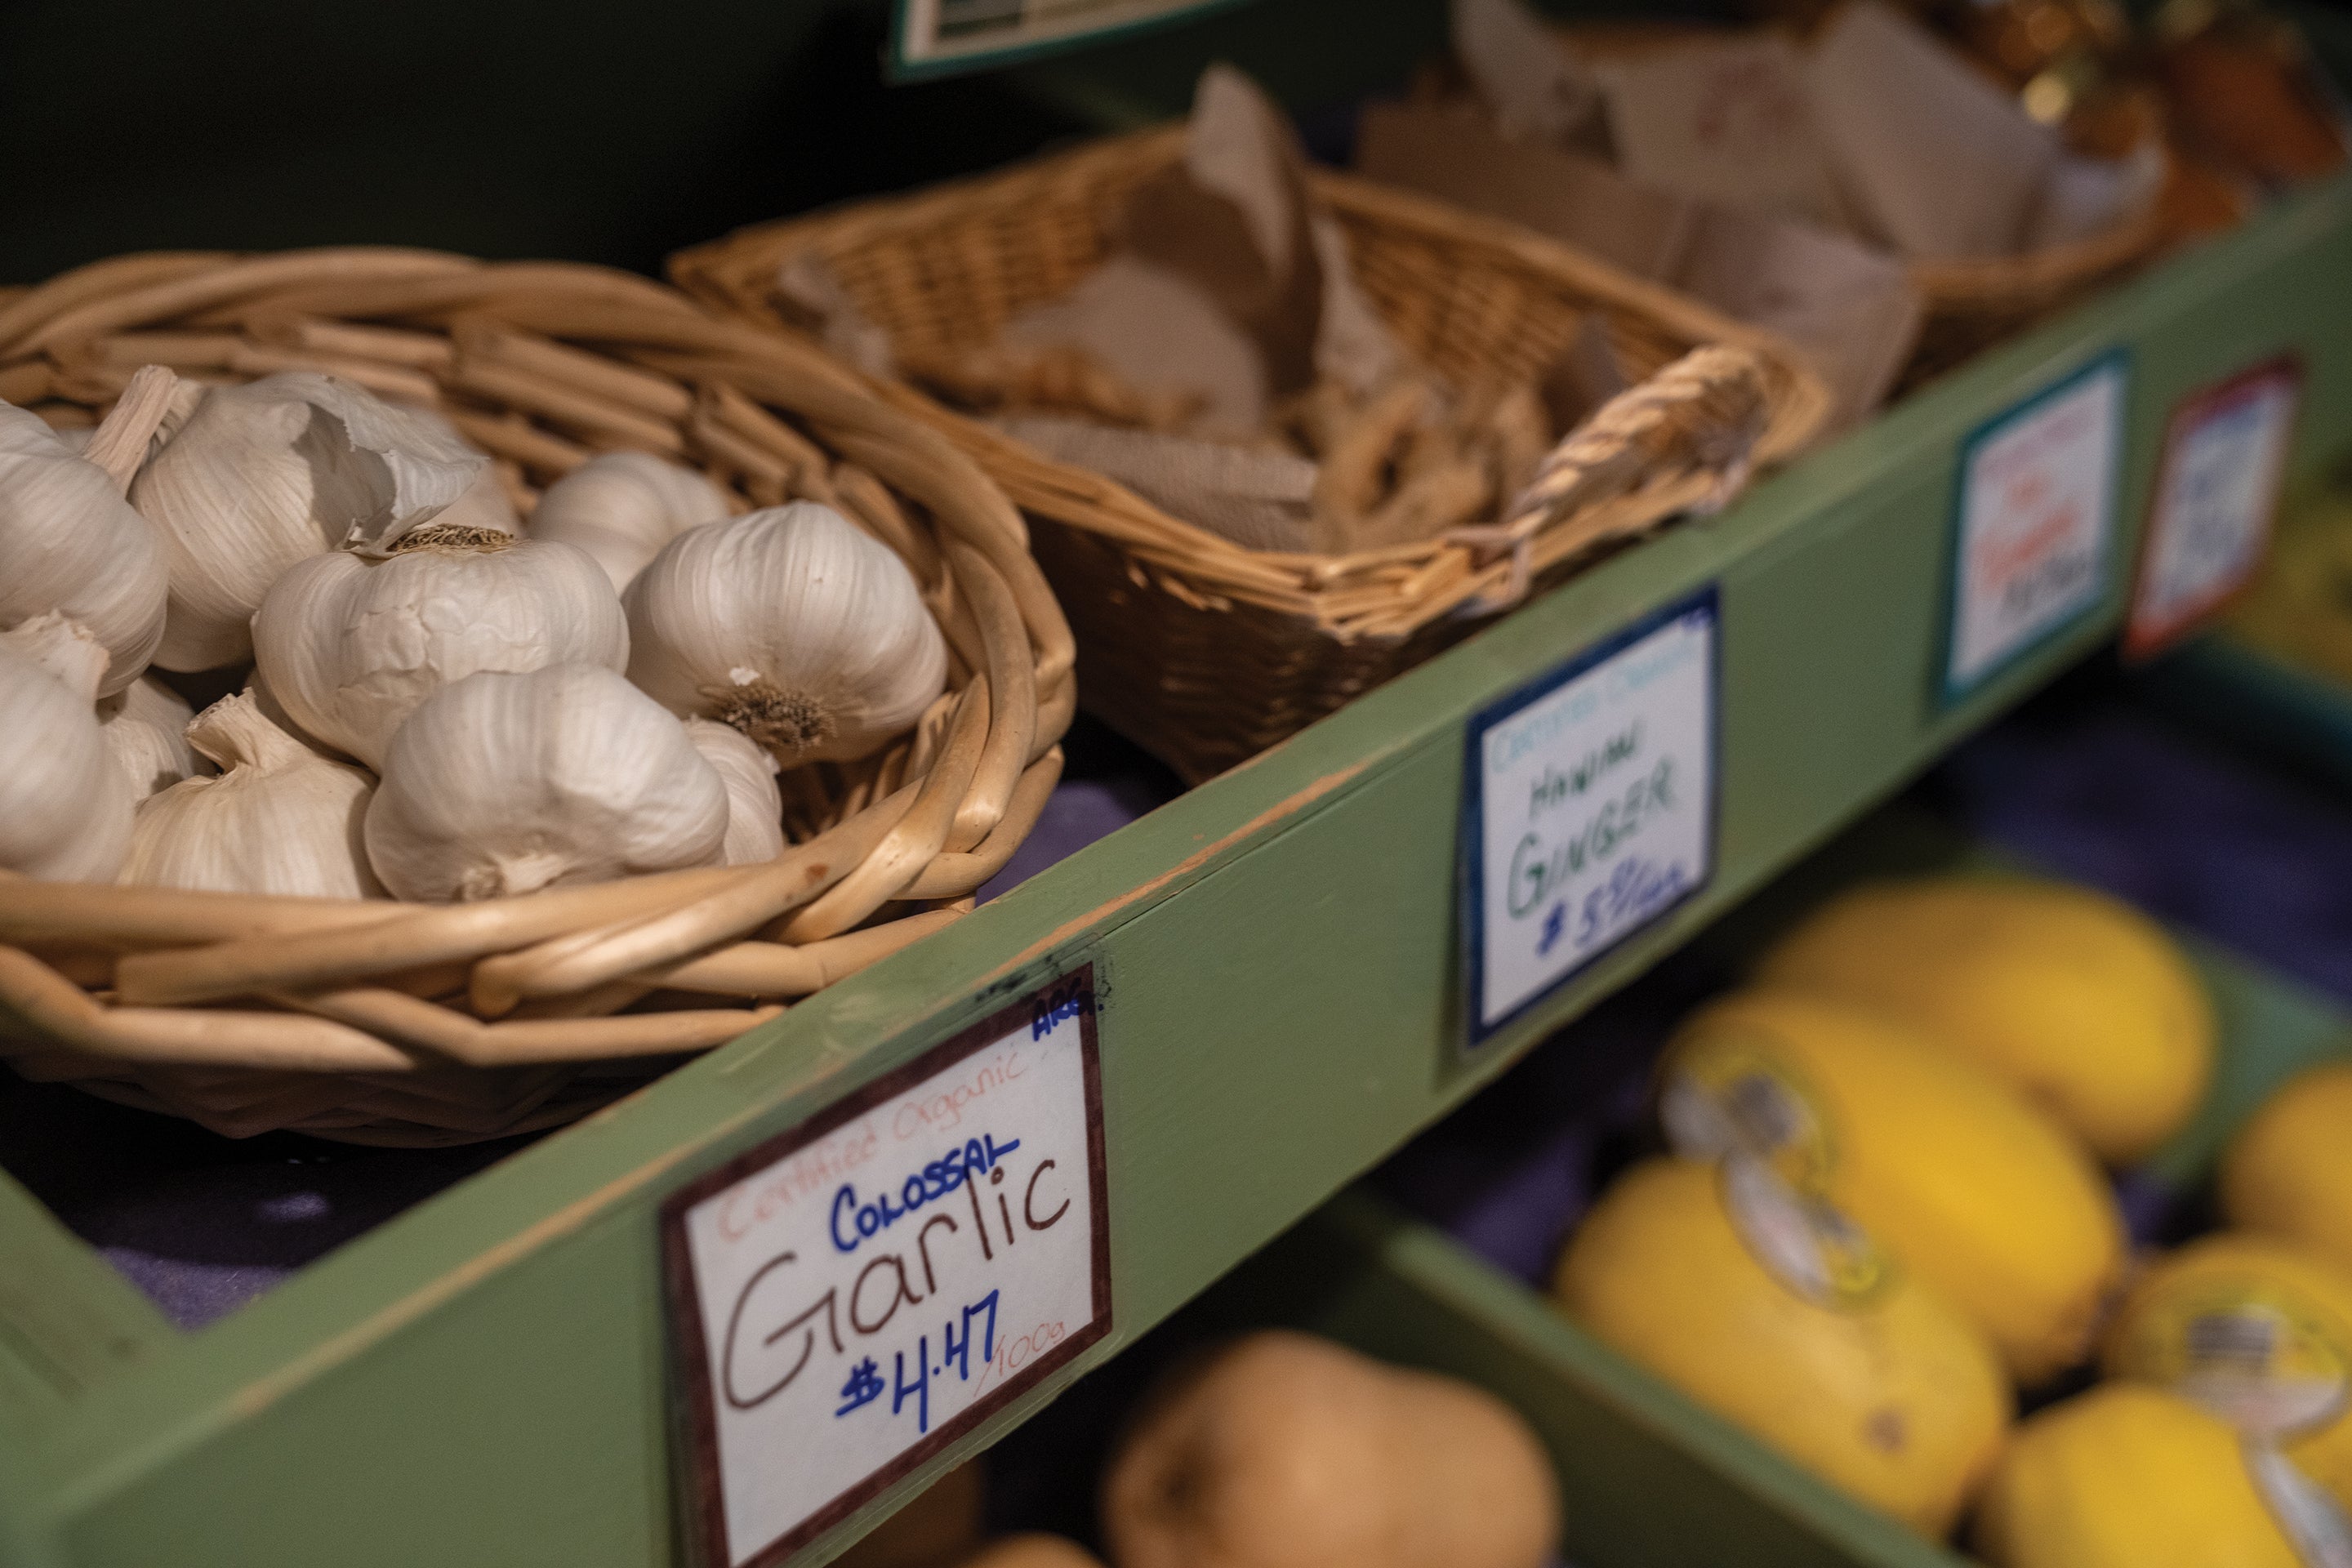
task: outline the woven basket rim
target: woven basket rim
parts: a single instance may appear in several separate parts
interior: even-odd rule
[[[744,457],[721,460],[723,422],[781,409],[810,433],[765,418],[828,468],[805,484],[870,476],[906,540],[842,500],[843,512],[903,556],[919,545],[930,564],[909,561],[962,670],[910,746],[901,784],[878,772],[868,799],[851,793],[835,825],[770,862],[647,875],[454,906],[37,881],[0,871],[0,996],[17,1020],[0,1048],[27,1077],[135,1083],[115,1098],[157,1100],[233,1133],[287,1124],[382,1142],[496,1135],[591,1108],[549,1083],[521,1083],[523,1108],[489,1132],[467,1074],[523,1074],[706,1049],[776,1014],[769,997],[803,995],[950,921],[1026,835],[1059,773],[1059,739],[1075,708],[1074,645],[1013,504],[976,462],[800,339],[718,316],[665,283],[610,268],[567,262],[500,262],[391,247],[331,247],[274,253],[152,252],[110,258],[0,297],[0,398],[100,409],[139,362],[199,355],[194,373],[234,381],[302,366],[377,379],[392,396],[421,376],[480,446],[480,406],[503,408],[513,453],[625,449],[662,417],[626,398],[669,410],[668,451],[754,505],[746,463],[789,448],[743,441]],[[375,1116],[326,1103],[282,1123],[234,1107],[208,1114],[206,1095],[234,1102],[239,1075],[368,1083],[352,1103],[396,1098],[413,1116]],[[621,987],[677,993],[682,988],[738,1005],[620,1014],[594,998]],[[85,948],[110,956],[100,997],[39,958]],[[571,384],[552,372],[500,398],[483,374],[551,358],[589,380]],[[458,984],[405,994],[375,979],[455,965]],[[429,1114],[433,1095],[382,1088],[382,1077],[433,1087],[449,1111]]]
[[[1475,559],[1463,546],[1434,540],[1336,556],[1252,551],[1168,512],[1112,479],[1045,457],[898,381],[868,378],[882,395],[931,423],[983,462],[1022,505],[1055,521],[1112,538],[1156,574],[1185,583],[1208,605],[1229,599],[1289,611],[1343,641],[1360,634],[1339,609],[1367,573],[1423,572],[1449,553]],[[1790,342],[1531,230],[1335,170],[1314,166],[1307,174],[1315,195],[1343,217],[1470,243],[1608,308],[1642,315],[1696,343],[1722,343],[1750,349],[1765,363],[1772,384],[1769,418],[1753,454],[1761,464],[1780,461],[1799,451],[1822,427],[1832,400],[1826,384]],[[1139,177],[1181,157],[1187,129],[1181,121],[1042,153],[1007,167],[919,189],[757,224],[674,254],[666,269],[679,287],[719,309],[785,326],[761,286],[795,253],[896,238],[977,205],[1015,203],[1037,189],[1095,186],[1103,169],[1129,167]],[[1375,635],[1401,639],[1473,596],[1459,590],[1419,616],[1401,616]],[[1688,504],[1706,487],[1692,486],[1656,503]]]

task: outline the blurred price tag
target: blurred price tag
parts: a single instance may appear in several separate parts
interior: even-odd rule
[[[688,1433],[688,1500],[705,1561],[727,1568],[778,1563],[1109,1331],[1111,1316],[1107,1189],[1092,965],[1077,970],[670,1197],[662,1210],[662,1241]]]
[[[1058,48],[1107,40],[1129,31],[1192,14],[1224,8],[1242,0],[896,0],[891,61],[893,75],[900,78],[936,75],[1002,65]]]
[[[1982,426],[1962,447],[1956,508],[1948,642],[1943,684],[1945,700],[1958,700],[2096,608],[2106,592],[2115,531],[2127,382],[2127,363],[2120,350],[2092,363]]]
[[[2254,578],[2266,556],[2301,395],[2303,374],[2299,361],[2283,356],[2184,397],[2168,420],[2124,648],[2131,658],[2150,658],[2205,622]]]
[[[1713,864],[1719,649],[1718,595],[1713,587],[1643,619],[1474,716],[1468,727],[1459,856],[1469,1044],[1479,1045],[1558,985],[1689,898],[1708,882]]]

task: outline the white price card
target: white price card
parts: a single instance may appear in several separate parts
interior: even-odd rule
[[[2127,361],[2119,350],[2092,363],[1989,422],[1963,444],[1956,506],[1948,647],[1943,685],[1946,700],[1956,700],[2097,607],[2106,590],[2113,551],[2127,384]]]
[[[2181,399],[2168,420],[2124,648],[2134,658],[2151,657],[2207,620],[2252,580],[2266,555],[2299,404],[2303,378],[2300,362],[2289,355],[2267,362]]]
[[[1643,619],[1473,717],[1467,730],[1460,856],[1469,1044],[1479,1045],[1557,985],[1699,890],[1712,875],[1715,823],[1719,600],[1713,587]]]
[[[1056,48],[1108,39],[1154,24],[1239,4],[1242,0],[896,0],[891,61],[893,74],[902,79],[1003,65]]]
[[[661,1214],[665,1265],[687,1430],[689,1507],[704,1561],[731,1568],[778,1563],[1107,1333],[1111,1324],[1108,1208],[1092,966],[1083,967],[669,1197]]]

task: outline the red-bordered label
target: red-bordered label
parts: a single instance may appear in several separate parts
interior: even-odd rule
[[[2182,398],[2168,421],[2124,645],[2126,658],[2150,658],[2208,622],[2252,584],[2266,557],[2301,397],[2304,371],[2295,356],[2283,354]]]

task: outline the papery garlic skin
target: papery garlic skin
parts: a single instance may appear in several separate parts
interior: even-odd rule
[[[127,688],[149,664],[164,634],[167,573],[164,550],[156,530],[121,495],[106,471],[87,461],[36,415],[0,402],[0,627],[12,626],[47,611],[60,613],[87,628],[109,656],[100,694],[110,695]]]
[[[446,528],[436,522],[412,533],[383,560],[337,551],[298,563],[274,584],[252,623],[257,669],[286,714],[315,741],[381,769],[394,731],[415,706],[444,686],[481,671],[521,673],[557,664],[588,662],[617,672],[626,668],[629,644],[625,617],[604,574],[585,552],[572,546]]]
[[[91,689],[70,689],[16,647],[0,640],[0,867],[45,880],[101,882],[111,880],[122,860],[131,835],[134,799],[131,785],[102,739]]]
[[[623,595],[631,628],[630,679],[680,715],[717,718],[761,742],[784,767],[819,760],[848,761],[873,752],[912,726],[945,686],[947,649],[911,573],[895,553],[820,503],[798,502],[690,529],[665,546]]]
[[[729,792],[675,718],[608,668],[564,663],[522,674],[479,672],[446,686],[420,703],[394,737],[365,830],[369,858],[382,882],[398,898],[433,902],[470,901],[644,873],[718,864],[729,827]]]
[[[208,388],[183,426],[141,469],[131,485],[131,502],[153,524],[165,547],[170,605],[155,661],[167,670],[203,670],[239,662],[250,654],[249,621],[273,583],[291,565],[331,549],[383,550],[464,496],[488,466],[488,458],[465,447],[438,418],[394,407],[351,383],[313,372],[278,374],[244,385]]]
[[[362,829],[374,784],[364,770],[322,757],[271,723],[249,697],[234,693],[207,707],[186,728],[189,742],[224,770],[216,776],[186,778],[148,799],[139,806],[120,883],[217,891],[348,899],[383,896],[365,858]]]
[[[622,591],[670,540],[690,528],[730,516],[727,496],[698,471],[646,453],[624,451],[600,454],[560,479],[544,492],[530,521],[531,538],[567,542],[587,551],[604,568],[616,592]]]
[[[194,714],[189,703],[151,674],[97,705],[101,732],[110,751],[131,781],[136,795],[142,800],[184,779],[213,773],[215,766],[194,750],[184,733]]]
[[[781,823],[782,803],[773,761],[760,746],[732,727],[709,720],[688,719],[683,723],[690,742],[720,776],[730,801],[729,822],[722,851],[724,865],[761,864],[782,855],[785,842]]]

